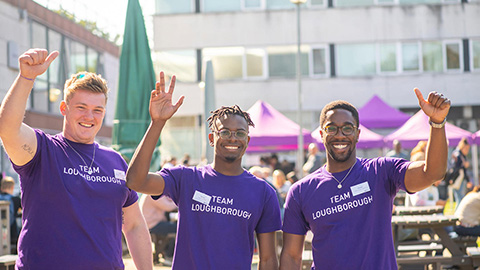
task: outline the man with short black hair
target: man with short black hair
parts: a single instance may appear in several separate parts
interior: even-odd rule
[[[356,157],[356,145],[360,135],[358,111],[353,105],[345,101],[337,101],[329,103],[323,108],[320,118],[320,134],[325,145],[327,162],[323,167],[294,184],[287,195],[283,227],[284,239],[280,262],[280,270],[300,270],[305,233],[310,229],[313,234],[312,246],[313,256],[313,269],[347,269],[368,270],[373,269],[392,270],[397,268],[392,236],[391,217],[394,197],[400,188],[409,192],[417,192],[429,186],[434,182],[443,178],[446,170],[448,149],[444,125],[450,106],[450,100],[436,92],[431,92],[426,101],[419,90],[415,89],[419,104],[424,113],[430,117],[430,136],[427,148],[427,157],[425,161],[410,162],[404,159],[383,157],[368,159]]]
[[[168,90],[165,89],[164,75],[162,71],[160,78],[151,94],[150,106],[151,124],[132,158],[127,174],[127,186],[140,192],[153,195],[154,200],[163,195],[169,196],[179,207],[177,238],[172,269],[207,269],[211,270],[240,269],[251,269],[252,259],[255,243],[255,232],[258,242],[260,270],[278,270],[278,263],[275,247],[275,233],[281,226],[279,204],[274,190],[264,181],[254,176],[243,168],[241,162],[249,141],[248,130],[253,124],[248,113],[236,106],[222,107],[214,111],[208,120],[211,132],[208,137],[210,146],[214,147],[214,162],[203,167],[187,167],[181,166],[163,169],[156,173],[148,173],[152,155],[161,132],[168,119],[170,119],[183,102],[183,95],[177,103],[172,104],[172,94],[174,89],[175,77],[173,77]]]

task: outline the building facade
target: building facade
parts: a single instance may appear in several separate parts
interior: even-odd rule
[[[480,1],[442,0],[308,0],[300,9],[301,41],[302,105],[302,126],[311,130],[317,128],[319,114],[324,104],[337,99],[346,99],[359,108],[365,104],[373,95],[378,95],[390,105],[412,114],[420,109],[412,88],[417,87],[425,94],[435,90],[443,93],[453,101],[448,121],[473,132],[480,129]],[[202,81],[203,67],[207,59],[212,60],[215,78],[216,106],[237,104],[247,110],[259,99],[267,102],[291,119],[296,120],[298,101],[295,60],[297,48],[297,23],[295,5],[286,0],[180,0],[174,1],[156,0],[156,14],[153,18],[154,28],[154,57],[157,70],[165,70],[168,74],[177,76],[176,95],[186,95],[185,102],[170,125],[176,138],[192,129],[199,129],[203,112],[203,93],[198,83]],[[179,144],[172,140],[172,146]],[[192,125],[185,128],[187,122]]]
[[[63,84],[72,74],[85,70],[101,74],[107,81],[111,91],[109,95],[106,118],[97,138],[100,143],[109,144],[111,140],[112,129],[118,80],[120,50],[118,46],[93,34],[78,24],[30,0],[0,0],[0,98],[3,98],[18,74],[18,56],[30,48],[45,48],[50,51],[57,50],[61,53],[45,73],[37,78],[28,102],[25,114],[25,123],[32,127],[41,129],[48,133],[54,134],[59,133],[62,129],[63,118],[59,110],[59,105],[63,97]],[[9,162],[2,148],[1,171],[11,170]]]

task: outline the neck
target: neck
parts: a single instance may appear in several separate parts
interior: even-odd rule
[[[224,175],[231,176],[236,176],[242,174],[244,171],[243,167],[242,167],[240,162],[236,162],[236,161],[231,163],[221,162],[214,160],[212,163],[212,168],[216,171]]]
[[[340,162],[336,161],[329,157],[327,158],[326,167],[327,171],[331,173],[335,173],[344,171],[349,169],[355,164],[357,160],[355,156],[351,155],[353,156],[346,161],[342,162]]]

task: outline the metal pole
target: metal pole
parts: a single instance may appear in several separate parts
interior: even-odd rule
[[[296,3],[297,17],[297,48],[296,67],[296,71],[298,87],[298,91],[297,96],[298,100],[297,121],[299,128],[298,140],[297,161],[297,169],[298,177],[301,178],[303,177],[303,169],[302,169],[304,161],[304,143],[302,129],[302,101],[301,78],[301,51],[300,46],[301,48],[300,21],[300,7],[301,3]]]

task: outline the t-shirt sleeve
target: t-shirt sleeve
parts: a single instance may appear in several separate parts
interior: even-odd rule
[[[30,177],[28,176],[33,176],[35,174],[35,170],[37,163],[41,161],[40,154],[41,150],[46,147],[47,143],[47,138],[45,134],[40,130],[34,129],[37,139],[37,149],[35,154],[32,160],[21,166],[19,166],[15,164],[10,160],[11,164],[12,164],[13,168],[21,177],[20,176],[21,181],[25,183],[26,179],[36,179],[36,177]]]
[[[163,194],[156,196],[152,196],[153,199],[158,199],[161,195],[165,195],[169,197],[178,205],[180,186],[182,181],[180,180],[184,178],[184,174],[187,171],[184,166],[175,166],[177,167],[165,168],[158,172],[157,173],[163,177],[165,184]]]
[[[282,228],[283,232],[301,235],[305,235],[309,229],[308,224],[303,214],[302,209],[300,198],[298,192],[300,188],[300,184],[294,184],[289,190],[287,194],[285,208],[283,226]]]
[[[386,174],[387,172],[387,178],[391,180],[393,192],[396,193],[400,189],[407,191],[405,185],[405,175],[408,168],[412,162],[399,158],[379,158],[379,166],[383,168],[383,167],[387,169]]]
[[[130,189],[128,189],[128,196],[124,205],[123,206],[123,207],[127,207],[135,203],[138,199],[138,194],[134,191]]]
[[[278,199],[276,194],[274,190],[269,186],[265,183],[266,197],[262,213],[258,223],[255,229],[256,233],[264,233],[273,232],[281,229],[281,217]]]

